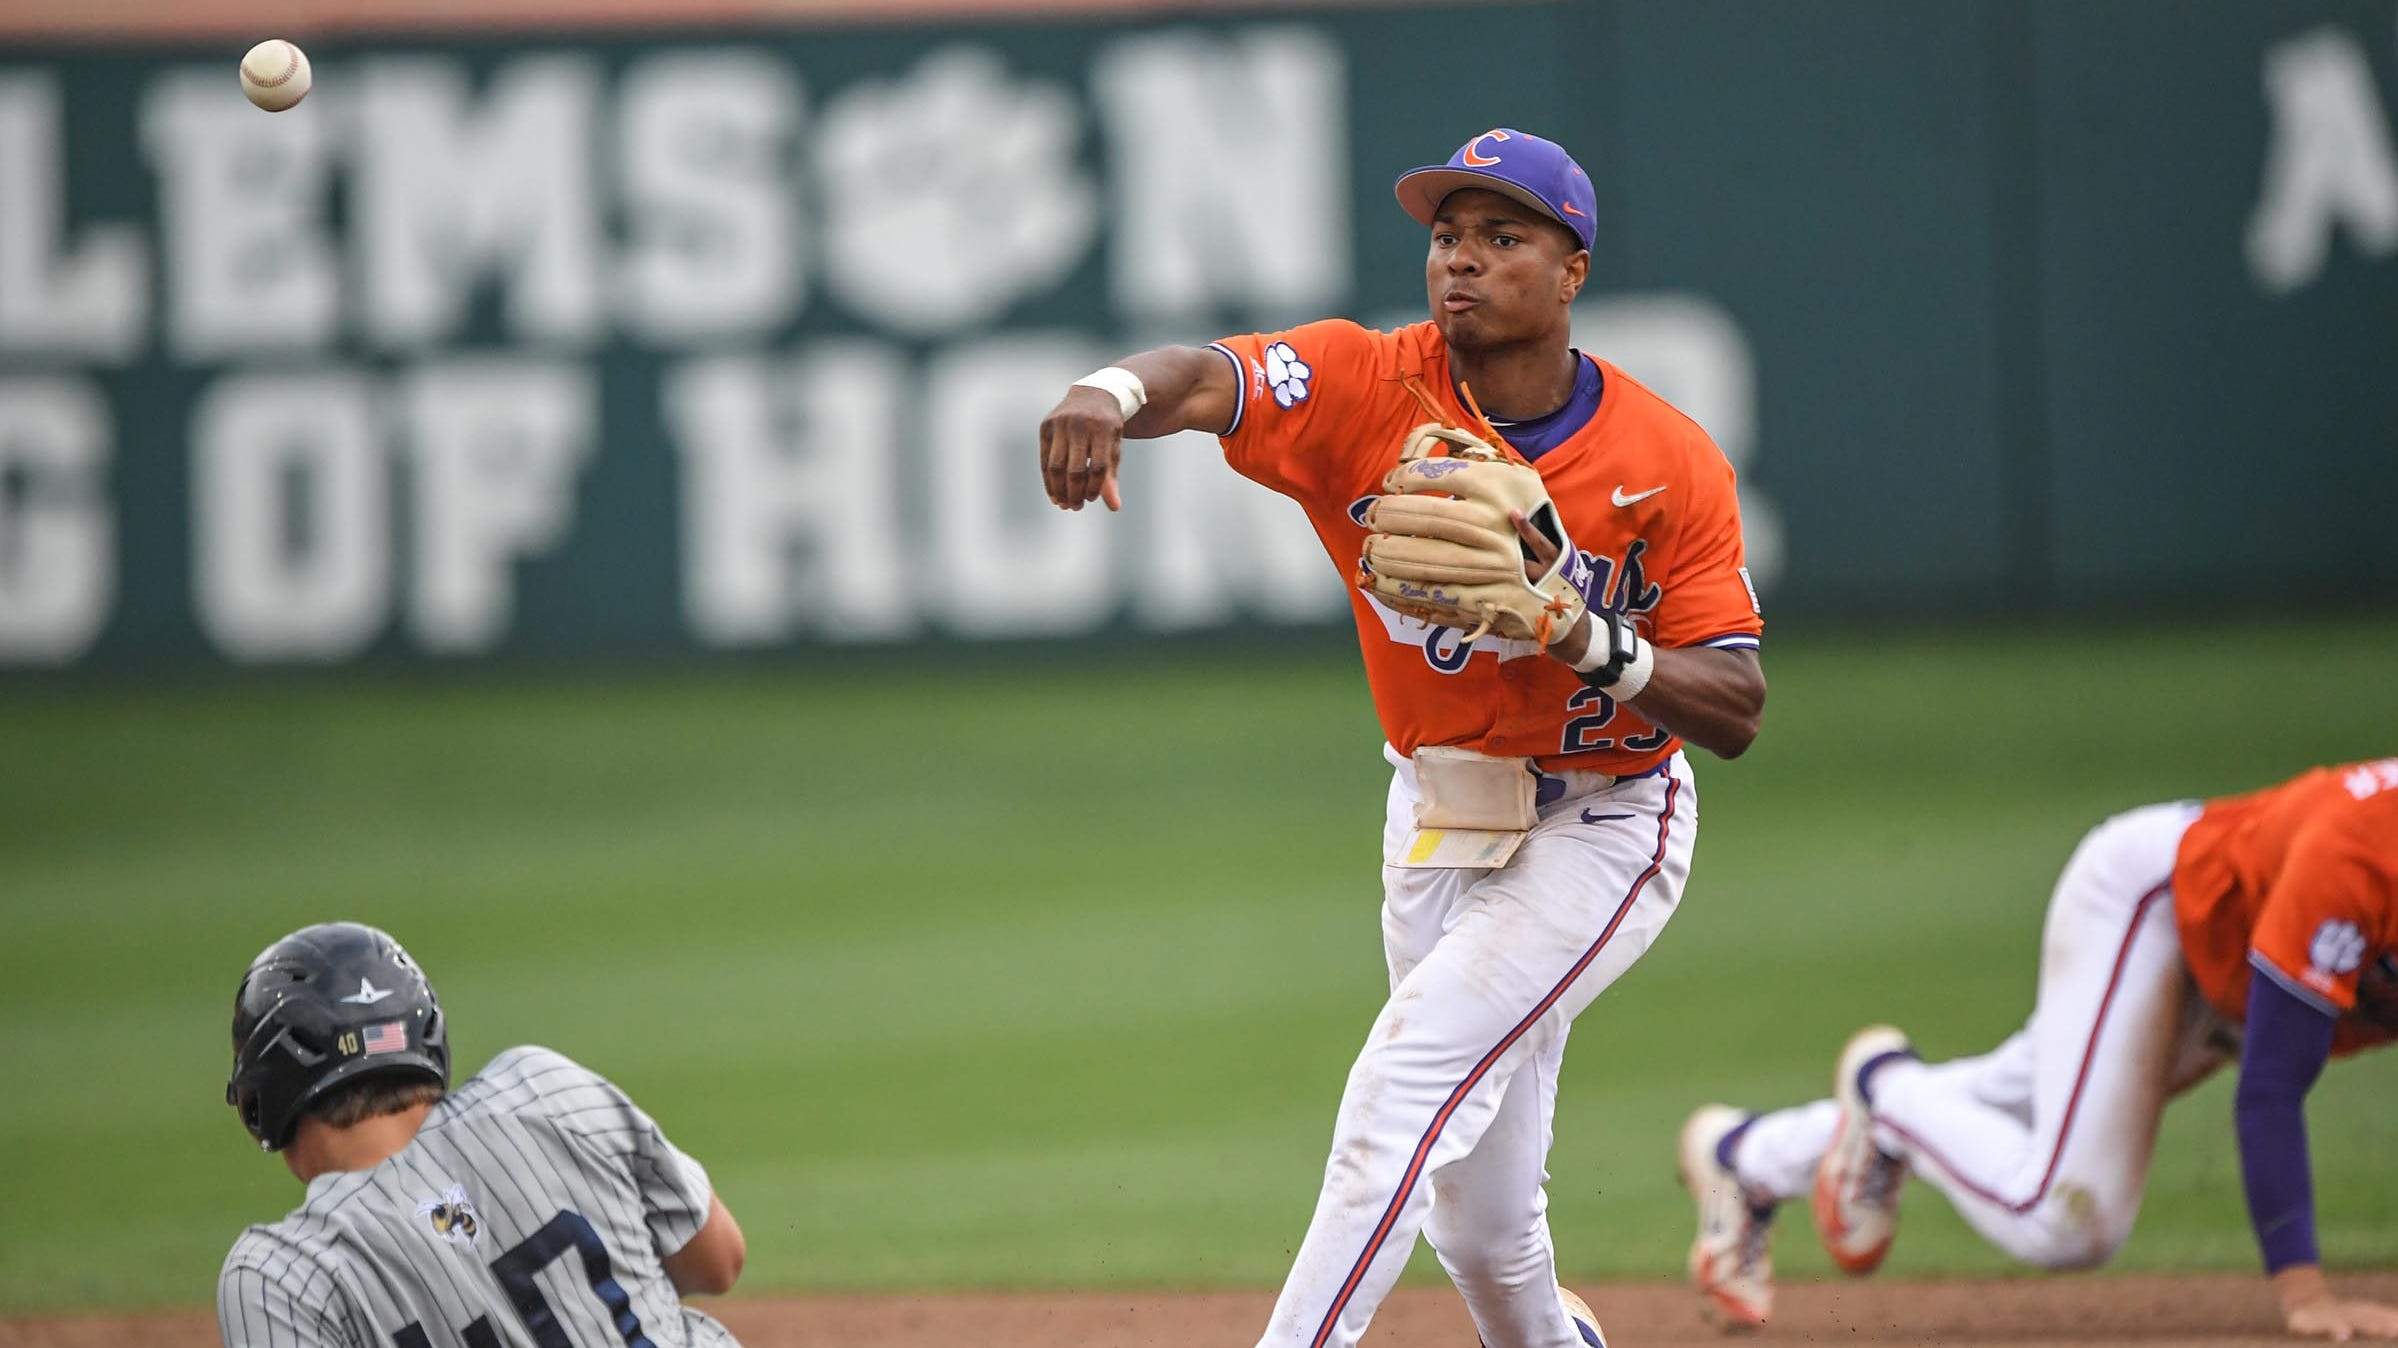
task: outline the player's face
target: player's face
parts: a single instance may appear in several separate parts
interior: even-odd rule
[[[1445,198],[1433,220],[1426,270],[1428,302],[1437,327],[1452,348],[1482,349],[1537,341],[1568,327],[1567,307],[1587,276],[1588,255],[1565,229],[1505,195],[1478,189],[1462,189]]]

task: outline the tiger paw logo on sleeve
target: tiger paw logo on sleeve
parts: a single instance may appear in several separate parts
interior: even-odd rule
[[[2387,790],[2398,789],[2398,757],[2353,765],[2343,776],[2343,784],[2354,799],[2362,801]]]
[[[2361,964],[2368,943],[2356,922],[2339,919],[2327,919],[2317,929],[2309,945],[2310,973],[2309,982],[2328,986],[2333,978],[2354,972]]]
[[[1315,373],[1288,342],[1276,341],[1268,344],[1263,353],[1265,379],[1278,405],[1286,410],[1307,399],[1310,393],[1309,384]]]

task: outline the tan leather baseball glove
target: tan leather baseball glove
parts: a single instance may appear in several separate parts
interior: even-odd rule
[[[1549,644],[1567,635],[1588,605],[1575,577],[1584,570],[1536,470],[1468,432],[1429,422],[1412,431],[1364,519],[1371,532],[1362,552],[1357,585],[1394,609],[1432,624],[1462,629],[1468,642],[1494,630],[1504,637]],[[1533,527],[1558,546],[1558,557],[1535,579],[1526,574],[1534,555],[1511,521],[1511,512],[1521,512]]]

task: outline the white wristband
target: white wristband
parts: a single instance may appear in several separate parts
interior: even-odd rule
[[[1112,395],[1117,401],[1123,420],[1127,422],[1146,404],[1148,395],[1142,380],[1134,373],[1121,367],[1112,365],[1100,369],[1076,381],[1073,386],[1094,388]]]
[[[1618,702],[1628,701],[1644,690],[1653,673],[1655,660],[1653,647],[1635,632],[1632,649],[1615,683],[1597,686],[1599,691]],[[1589,640],[1583,658],[1572,665],[1577,673],[1587,675],[1604,667],[1614,655],[1610,622],[1593,613]]]
[[[1616,683],[1602,687],[1600,691],[1620,704],[1635,698],[1643,691],[1653,675],[1655,664],[1655,649],[1643,638],[1636,636],[1634,652]]]
[[[1583,654],[1580,659],[1567,663],[1577,674],[1588,675],[1606,665],[1614,654],[1613,638],[1616,628],[1612,618],[1600,611],[1592,610],[1588,612],[1589,619],[1588,636]]]

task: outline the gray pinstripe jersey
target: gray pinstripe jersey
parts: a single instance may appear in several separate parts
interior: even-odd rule
[[[411,1144],[371,1170],[325,1174],[309,1184],[304,1204],[279,1222],[251,1227],[236,1241],[220,1276],[217,1311],[226,1348],[599,1348],[646,1344],[661,1348],[738,1348],[718,1322],[682,1306],[659,1261],[694,1237],[710,1210],[711,1187],[702,1166],[678,1150],[627,1096],[595,1073],[545,1048],[508,1049],[433,1108]]]

